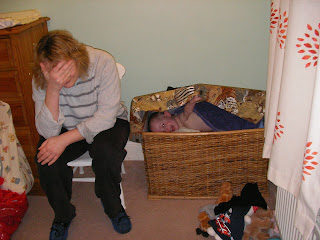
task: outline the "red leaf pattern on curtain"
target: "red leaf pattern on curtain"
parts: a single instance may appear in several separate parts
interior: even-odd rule
[[[279,17],[278,16],[278,9],[274,9],[273,7],[274,3],[272,1],[271,6],[270,22],[270,34],[272,34],[273,29],[274,29],[278,22]]]
[[[305,64],[305,68],[307,68],[313,64],[314,68],[317,64],[318,57],[319,43],[319,30],[315,28],[319,27],[318,28],[320,29],[320,23],[319,23],[317,27],[314,28],[309,24],[307,24],[306,29],[306,33],[304,33],[304,38],[300,37],[296,39],[300,42],[306,42],[304,43],[300,43],[296,44],[296,46],[299,50],[298,51],[299,54],[303,54],[302,58],[300,59],[309,61]]]
[[[303,164],[302,171],[302,180],[305,181],[307,176],[305,175],[311,175],[310,171],[315,170],[318,164],[317,159],[315,159],[315,156],[319,154],[318,153],[317,151],[314,151],[310,148],[312,144],[312,142],[307,142],[306,147],[306,151],[305,151]],[[314,161],[311,161],[312,160]]]
[[[278,28],[277,37],[277,42],[279,45],[281,49],[285,47],[285,43],[287,30],[288,24],[287,25],[288,19],[286,10],[282,15],[281,13],[281,9],[279,9],[279,20],[278,24],[279,24]]]
[[[284,127],[280,122],[280,112],[278,112],[276,122],[274,133],[274,138],[273,143],[276,139],[277,140],[282,136],[280,135],[284,134],[283,129],[284,131]]]

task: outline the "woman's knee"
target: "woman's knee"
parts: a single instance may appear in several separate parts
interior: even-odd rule
[[[126,152],[124,148],[114,142],[112,143],[103,143],[99,142],[101,143],[97,143],[93,145],[90,152],[89,150],[90,155],[93,159],[97,158],[98,159],[117,159],[118,161],[119,157],[121,159]]]

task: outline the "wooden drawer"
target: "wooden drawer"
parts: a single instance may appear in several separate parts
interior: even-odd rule
[[[14,60],[13,57],[11,44],[10,39],[4,38],[5,39],[0,39],[0,70],[9,70],[14,68],[15,66]]]
[[[0,85],[1,99],[5,101],[4,99],[21,99],[22,97],[21,90],[18,79],[18,75],[16,71],[11,71],[1,72],[0,70]]]
[[[26,113],[26,109],[23,101],[12,101],[8,100],[10,101],[6,101],[10,106],[12,114],[14,126],[17,127],[29,126],[28,119]]]

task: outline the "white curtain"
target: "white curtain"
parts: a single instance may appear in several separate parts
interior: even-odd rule
[[[268,174],[268,179],[278,186],[293,194],[298,200],[298,204],[295,221],[295,225],[301,233],[304,239],[308,239],[313,229],[320,203],[320,71],[318,62],[319,52],[320,12],[320,0],[272,0],[271,5],[270,28],[269,56],[265,128],[265,142],[263,156],[270,159]]]

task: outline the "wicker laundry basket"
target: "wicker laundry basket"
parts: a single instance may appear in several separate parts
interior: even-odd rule
[[[148,198],[153,199],[170,198],[203,199],[214,198],[219,196],[220,187],[222,182],[227,181],[232,183],[233,191],[234,195],[239,195],[245,184],[249,182],[257,182],[261,193],[264,197],[268,197],[267,177],[268,159],[262,158],[262,152],[264,141],[264,129],[245,130],[220,132],[190,133],[155,133],[147,132],[143,133],[143,139],[142,146],[144,151],[146,175],[148,186]]]
[[[268,197],[267,177],[268,159],[262,159],[262,153],[264,141],[264,129],[257,129],[219,132],[165,133],[147,132],[147,120],[152,112],[157,111],[171,110],[184,104],[196,94],[206,97],[206,101],[249,121],[256,123],[262,119],[264,110],[265,98],[265,91],[204,84],[195,85],[136,97],[132,100],[130,114],[130,140],[142,143],[148,187],[148,199],[155,199],[167,198],[206,199],[218,197],[221,183],[225,181],[231,182],[233,186],[233,193],[238,196],[245,184],[249,182],[258,182],[259,189],[264,197]]]

